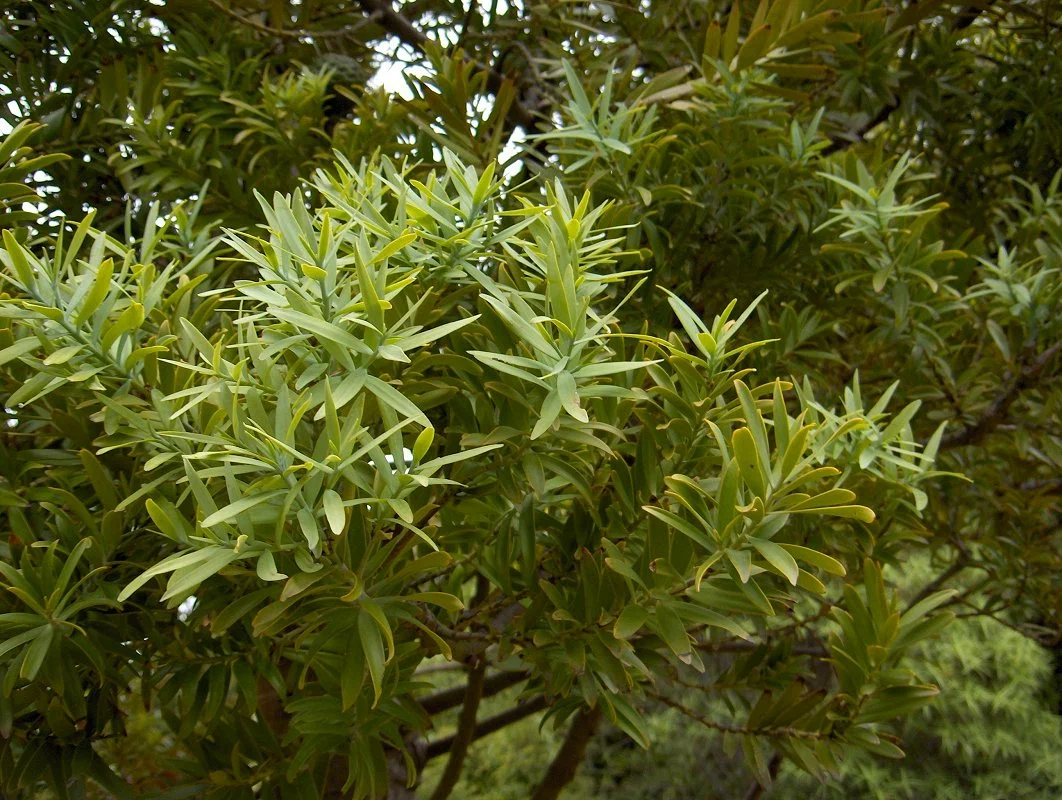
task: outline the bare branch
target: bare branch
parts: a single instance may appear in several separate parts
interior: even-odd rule
[[[457,706],[464,701],[468,687],[461,685],[421,698],[418,702],[429,715],[433,715]],[[483,681],[482,697],[490,697],[527,679],[528,672],[506,672],[498,673]]]
[[[601,713],[599,705],[592,708],[585,708],[576,715],[562,744],[548,768],[545,775],[533,794],[531,800],[556,800],[562,791],[574,778],[583,759],[586,749],[600,722]]]
[[[472,741],[476,741],[536,713],[545,709],[548,705],[544,696],[539,695],[498,714],[479,722],[472,737]],[[455,742],[455,736],[451,735],[428,743],[425,749],[425,762],[448,752]]]
[[[486,669],[486,661],[478,658],[470,672],[468,685],[465,692],[463,705],[445,769],[431,796],[431,800],[447,800],[459,780],[467,753],[475,732],[477,711],[483,694]]]

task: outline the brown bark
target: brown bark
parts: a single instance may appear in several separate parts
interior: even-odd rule
[[[745,796],[745,800],[760,800],[764,793],[769,787],[762,784],[757,780],[749,789]],[[781,756],[775,753],[770,760],[768,766],[768,773],[772,783],[777,776],[781,765]]]
[[[464,684],[420,698],[418,701],[426,713],[431,716],[451,708],[455,707],[464,701],[468,687]],[[529,674],[525,672],[500,672],[484,680],[482,690],[482,698],[488,698],[527,679]]]
[[[287,731],[289,718],[287,713],[284,709],[284,702],[270,682],[260,675],[256,680],[257,708],[257,716],[270,730],[280,740]]]
[[[477,724],[471,741],[476,741],[523,719],[546,708],[547,704],[545,698],[540,695],[503,712],[488,718]],[[427,743],[425,750],[425,762],[449,752],[456,739],[456,734]]]
[[[940,449],[945,450],[979,443],[1007,419],[1010,408],[1023,391],[1036,384],[1041,374],[1053,359],[1062,349],[1062,340],[1055,343],[1034,359],[1025,364],[1016,377],[1008,376],[1005,381],[1008,385],[990,403],[975,422],[942,438]]]
[[[556,800],[564,788],[573,780],[582,761],[587,747],[598,727],[601,715],[599,706],[591,709],[585,709],[578,713],[572,723],[565,739],[550,765],[543,779],[532,796],[531,800]]]
[[[475,733],[478,707],[483,694],[486,665],[486,661],[480,658],[471,669],[456,733],[450,749],[449,756],[444,772],[431,796],[431,800],[447,800],[459,780],[466,755]]]

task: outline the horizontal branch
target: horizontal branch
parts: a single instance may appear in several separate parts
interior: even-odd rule
[[[269,26],[235,12],[218,0],[207,0],[210,4],[230,18],[264,35],[283,38],[310,39],[338,38],[350,35],[365,26],[378,20],[378,15],[373,13],[355,23],[336,29],[327,30],[295,29],[286,29]]]
[[[767,737],[782,738],[819,739],[828,738],[823,733],[784,726],[757,728],[749,728],[722,723],[711,720],[686,707],[674,700],[656,692],[648,691],[647,696],[679,712],[706,727],[720,732]]]
[[[749,652],[761,647],[768,646],[768,642],[735,641],[737,642],[700,642],[695,645],[700,651],[712,653],[732,653]],[[829,655],[824,647],[812,645],[795,645],[790,649],[791,654],[808,656],[818,658],[824,658]]]
[[[548,704],[544,696],[539,695],[506,711],[488,718],[478,723],[471,741],[476,741],[547,708]],[[456,740],[456,735],[450,735],[428,743],[425,749],[425,762],[448,752]]]
[[[440,691],[422,698],[418,701],[422,707],[430,716],[457,706],[463,702],[468,686],[463,684],[452,688]],[[490,697],[510,687],[525,681],[529,676],[527,672],[517,672],[505,671],[486,678],[483,683],[482,697]]]

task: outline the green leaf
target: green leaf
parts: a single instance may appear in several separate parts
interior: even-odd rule
[[[380,604],[370,598],[363,596],[360,601],[360,606],[374,621],[383,635],[387,645],[387,649],[388,653],[386,661],[390,661],[395,656],[395,645],[390,624]]]
[[[249,497],[245,497],[222,508],[207,516],[200,524],[205,528],[211,528],[222,523],[227,522],[240,514],[265,502],[281,497],[286,492],[278,490],[278,491],[267,492]]]
[[[110,257],[102,261],[97,268],[91,288],[82,302],[75,317],[75,325],[81,326],[97,311],[110,292],[112,285],[113,261]]]
[[[674,606],[677,613],[682,617],[696,624],[705,625],[719,628],[739,637],[744,640],[751,641],[751,636],[737,621],[695,603],[681,603]],[[699,603],[699,593],[692,588],[687,590],[687,595]]]
[[[456,596],[442,592],[418,592],[404,595],[403,594],[401,599],[412,602],[424,602],[433,604],[442,608],[451,613],[457,613],[463,610],[465,607],[464,603]]]
[[[756,496],[763,498],[766,493],[766,479],[765,474],[752,433],[748,428],[740,428],[733,433],[732,440],[732,445],[741,475],[746,484]]]
[[[844,577],[846,574],[846,570],[843,564],[832,557],[802,546],[783,543],[781,547],[797,560],[817,567],[831,574]]]
[[[232,553],[232,549],[220,547],[208,547],[203,549],[188,551],[172,555],[147,570],[127,585],[125,589],[118,595],[117,600],[123,602],[152,578],[159,575],[199,563],[208,559],[218,551]]]
[[[370,375],[365,378],[365,387],[376,396],[378,400],[398,413],[402,417],[413,420],[426,427],[431,427],[431,423],[419,408],[390,384],[385,382],[374,376]]]
[[[849,505],[845,506],[823,507],[811,509],[795,509],[787,510],[787,513],[808,514],[820,514],[852,519],[856,519],[868,524],[874,522],[876,518],[875,512],[871,509],[867,507],[859,505]]]
[[[129,331],[138,329],[145,319],[145,313],[143,305],[137,302],[132,302],[123,312],[115,322],[106,327],[106,331],[101,338],[101,347],[107,352],[120,336]]]
[[[381,633],[377,624],[369,614],[361,612],[358,616],[358,632],[366,665],[368,669],[374,692],[373,709],[378,704],[382,694],[383,687],[382,683],[385,667],[384,647]]]
[[[223,634],[235,623],[255,609],[269,597],[274,590],[267,587],[239,597],[216,614],[211,621],[210,631],[212,636],[217,637]]]
[[[569,371],[563,371],[557,375],[557,394],[564,409],[569,415],[581,422],[585,423],[589,421],[587,413],[581,406],[574,376]]]
[[[277,571],[275,560],[272,552],[267,550],[258,557],[256,567],[256,572],[259,578],[265,581],[271,582],[286,579],[288,576]]]
[[[799,568],[794,558],[786,549],[775,543],[767,540],[751,537],[749,541],[765,560],[786,577],[792,585],[796,585],[799,577]]]
[[[346,518],[345,511],[342,499],[338,493],[331,489],[326,489],[323,494],[323,504],[327,520],[332,533],[337,536],[342,534],[346,527]]]
[[[655,628],[670,650],[685,663],[690,663],[691,644],[685,628],[679,616],[667,605],[657,605],[654,611]]]
[[[751,555],[748,551],[742,550],[727,549],[726,554],[728,559],[734,567],[737,572],[741,582],[745,583],[750,579],[752,562]]]
[[[716,545],[708,534],[676,514],[670,511],[646,505],[641,508],[653,516],[661,520],[676,530],[689,538],[710,552],[715,549]]]
[[[532,440],[537,439],[549,429],[560,414],[562,405],[561,400],[557,391],[551,390],[546,396],[541,410],[539,419],[536,423],[533,429],[530,437]]]
[[[430,427],[425,427],[417,437],[412,448],[413,460],[415,464],[419,464],[427,453],[434,439],[434,428]]]
[[[215,574],[234,561],[244,557],[247,553],[239,553],[232,549],[226,548],[209,548],[209,555],[200,563],[174,570],[167,584],[166,590],[161,599],[165,601],[174,597],[178,597],[197,588],[202,582]]]
[[[0,351],[0,366],[28,354],[41,347],[41,341],[34,337],[19,340],[8,347]]]
[[[614,625],[613,632],[615,637],[619,639],[627,639],[634,635],[645,623],[649,617],[649,612],[644,608],[634,605],[628,605],[621,613]]]

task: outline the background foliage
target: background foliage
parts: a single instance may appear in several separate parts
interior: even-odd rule
[[[59,4],[7,2],[0,13],[0,230],[0,514],[0,772],[4,796],[311,797],[447,795],[500,781],[537,799],[611,791],[686,792],[676,768],[704,740],[722,797],[785,791],[879,793],[886,782],[913,796],[1055,791],[1059,779],[1041,746],[1059,736],[1045,673],[1062,628],[1058,514],[1062,110],[1053,61],[1062,31],[1057,2],[824,0],[488,3],[204,0],[90,0]],[[492,769],[477,739],[504,729],[509,740],[554,753]],[[891,763],[911,746],[937,753],[936,766]],[[997,729],[977,737],[965,727],[987,718]],[[542,740],[528,723],[545,714]]]

